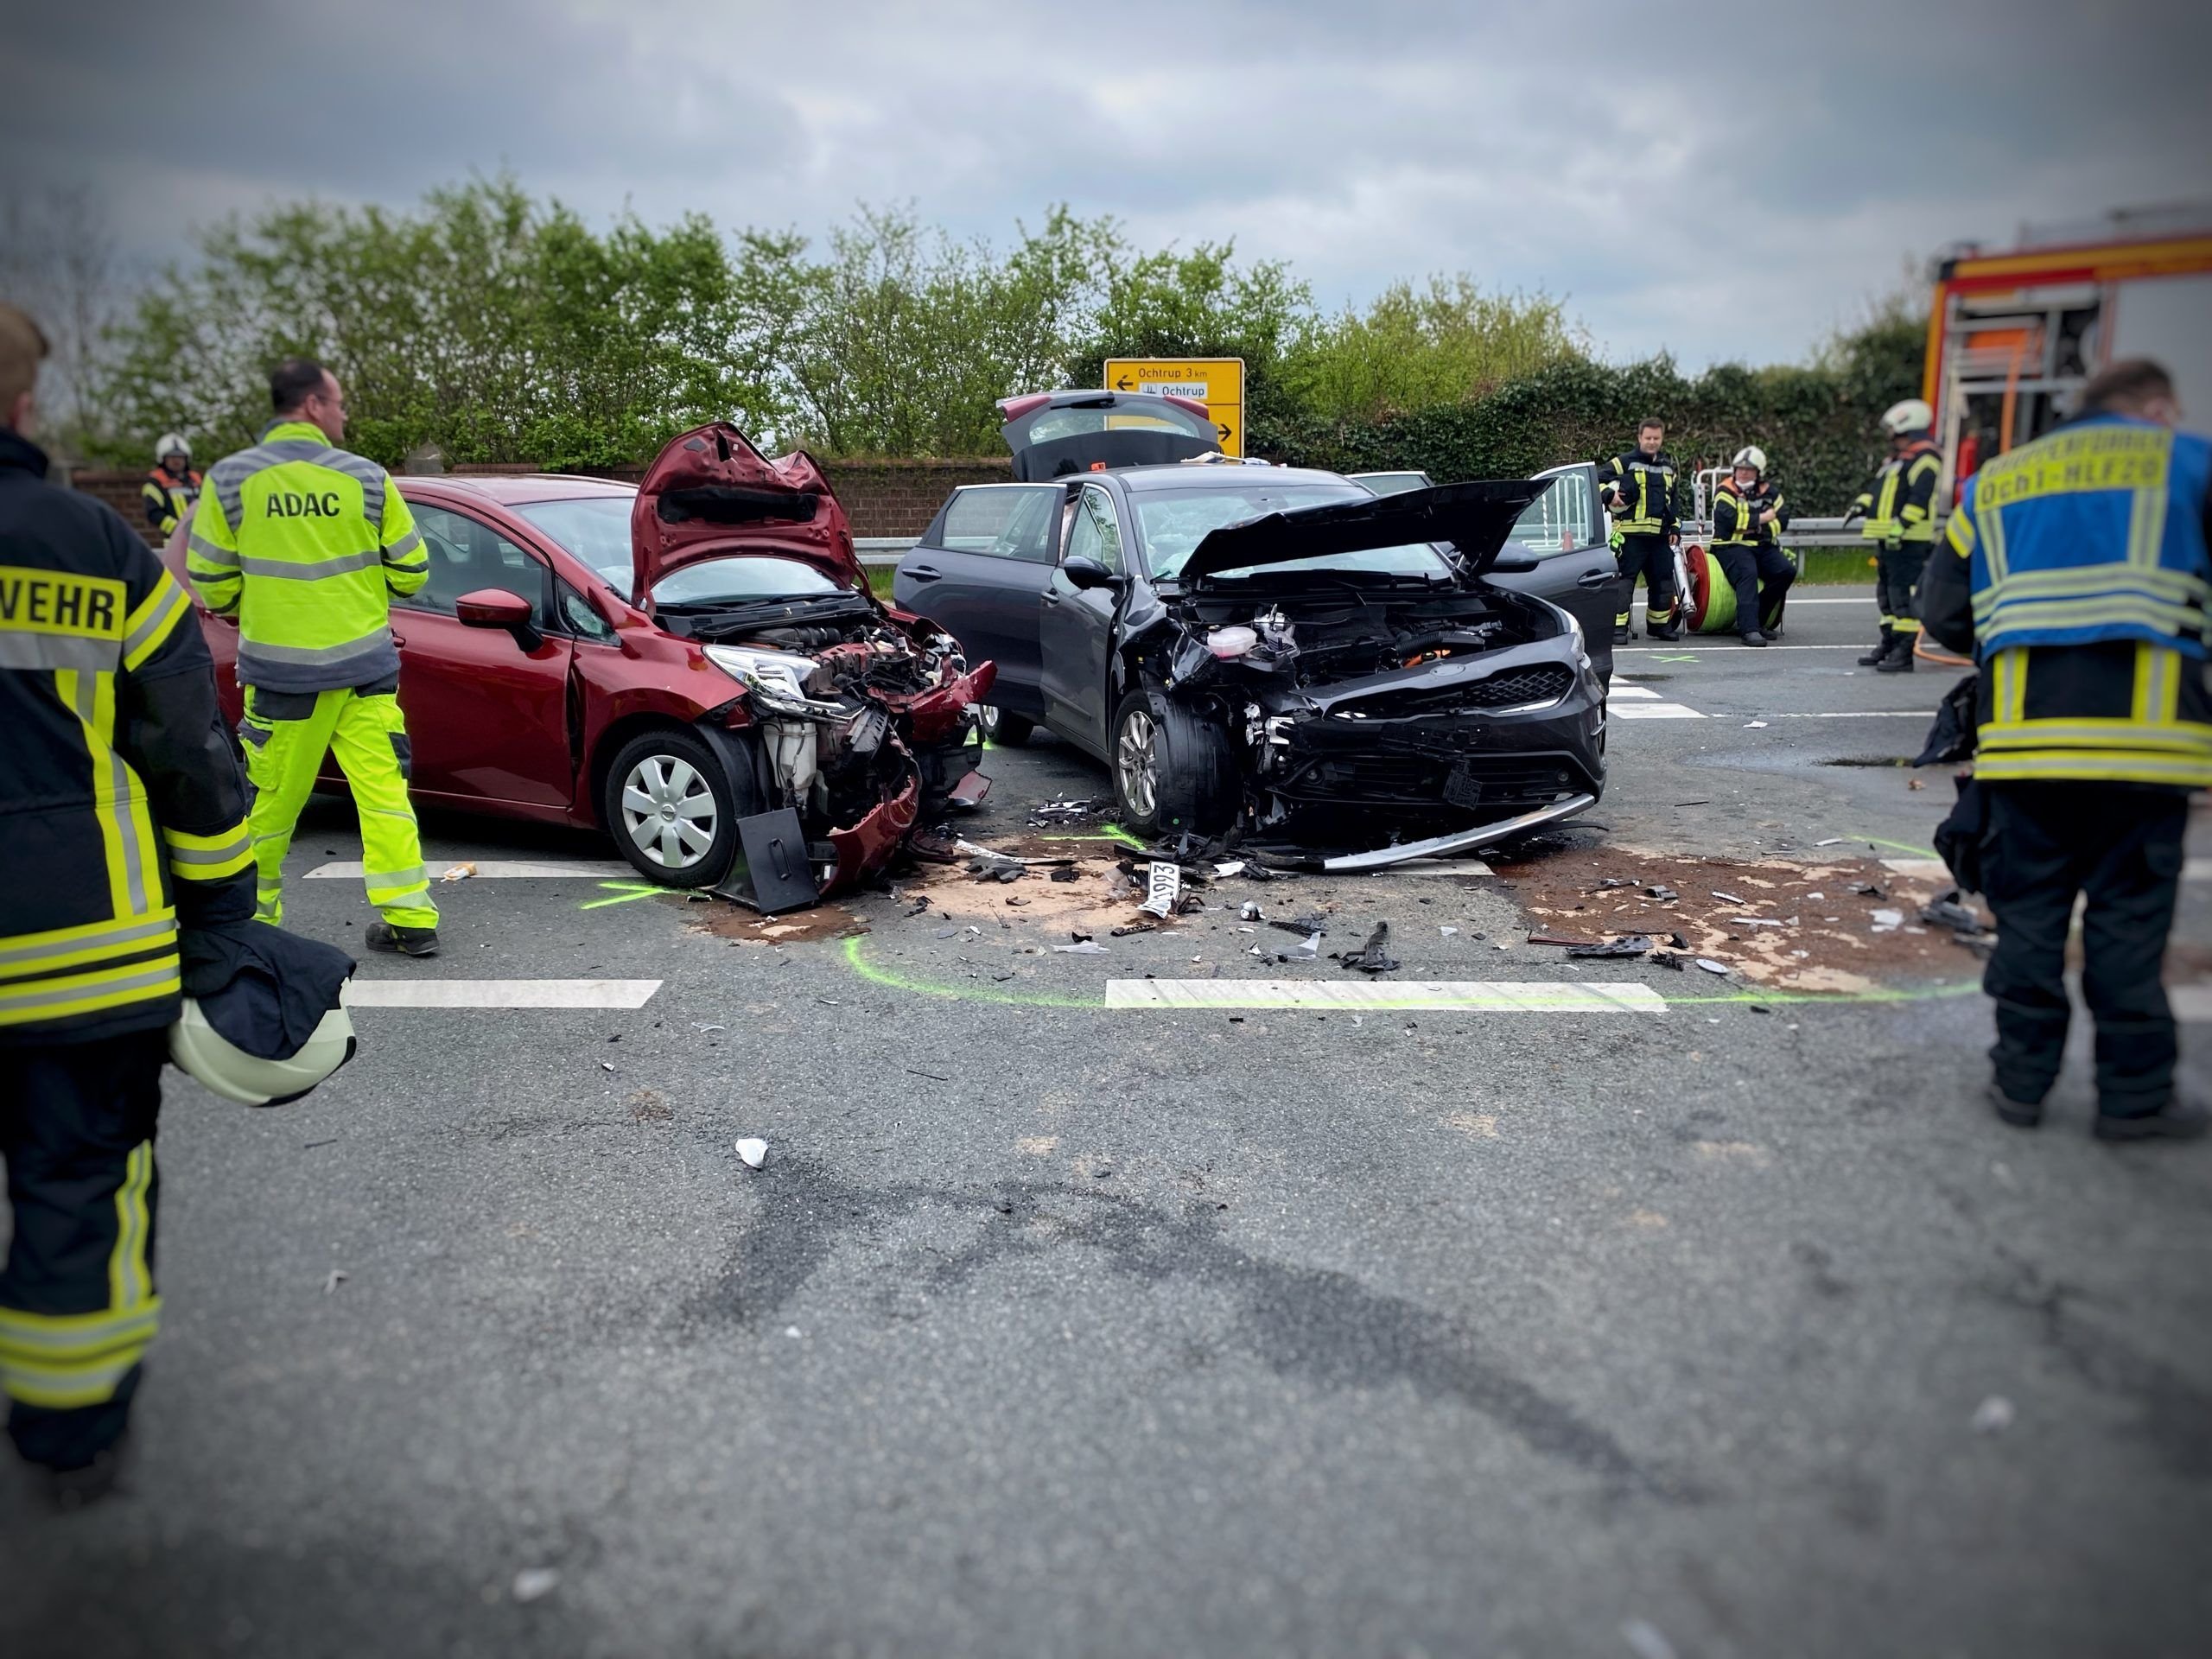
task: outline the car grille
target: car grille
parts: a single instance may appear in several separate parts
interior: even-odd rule
[[[1401,719],[1549,703],[1563,697],[1574,687],[1574,671],[1560,664],[1541,664],[1492,675],[1487,678],[1438,688],[1413,688],[1382,692],[1346,705],[1338,714],[1363,715],[1373,719]]]
[[[1470,807],[1535,807],[1587,787],[1577,769],[1558,756],[1474,755],[1457,761],[1402,754],[1341,755],[1318,761],[1300,772],[1285,791],[1298,799],[1317,802],[1367,802]]]

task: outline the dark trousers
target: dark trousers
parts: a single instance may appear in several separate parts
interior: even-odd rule
[[[1986,785],[1989,813],[1980,847],[1984,893],[1997,917],[1998,942],[1985,974],[1984,988],[1996,1002],[1997,1045],[1991,1051],[1999,1088],[2015,1101],[2039,1103],[2058,1075],[2070,1011],[2062,972],[2075,894],[2087,894],[2082,928],[2084,999],[2094,1018],[2096,1083],[2101,1112],[2116,1117],[2157,1112],[2171,1096],[2177,1055],[2176,1027],[2162,982],[2161,967],[2177,897],[2187,807],[2183,792],[2083,782]]]
[[[92,1043],[0,1047],[0,1154],[5,1160],[13,1230],[5,1268],[0,1271],[0,1382],[12,1402],[8,1431],[23,1458],[59,1469],[83,1467],[120,1437],[159,1313],[153,1272],[158,1188],[153,1154],[167,1034],[156,1029]]]
[[[1897,550],[1878,550],[1877,553],[1877,601],[1884,626],[1909,633],[1919,632],[1919,588],[1931,552],[1932,543],[1904,543]]]
[[[1737,631],[1740,633],[1757,629],[1769,633],[1779,629],[1786,595],[1796,577],[1796,565],[1779,546],[1733,544],[1710,549],[1735,593]]]
[[[1642,575],[1647,583],[1647,626],[1669,626],[1674,617],[1676,594],[1674,569],[1674,551],[1666,536],[1656,534],[1625,534],[1618,553],[1618,568],[1625,582],[1621,593],[1622,611],[1617,614],[1617,626],[1627,626],[1637,580]]]

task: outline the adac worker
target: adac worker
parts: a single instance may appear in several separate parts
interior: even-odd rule
[[[240,729],[254,794],[251,821],[261,920],[281,922],[283,859],[327,751],[335,754],[359,810],[367,899],[383,915],[365,935],[370,949],[424,957],[437,949],[437,912],[429,895],[408,785],[410,753],[397,694],[400,665],[389,625],[389,598],[417,592],[428,579],[428,553],[394,482],[380,465],[334,447],[345,432],[344,393],[334,376],[312,359],[286,358],[270,376],[275,421],[254,448],[222,458],[210,470],[188,542],[188,572],[211,611],[238,620],[238,677],[245,689],[245,716]]]
[[[1980,667],[1978,788],[1986,799],[1979,849],[1982,887],[1999,928],[1983,985],[1997,1006],[1993,1105],[2006,1122],[2032,1127],[2059,1070],[2069,1017],[2063,963],[2076,893],[2084,894],[2082,992],[2095,1020],[2096,1135],[2108,1140],[2202,1135],[2206,1111],[2174,1096],[2177,1032],[2160,976],[2176,906],[2189,792],[2212,785],[2212,702],[2204,687],[2208,543],[2212,541],[2212,443],[2172,429],[2181,415],[2170,378],[2155,364],[2139,359],[2113,365],[2088,385],[2080,418],[1983,467],[1972,480],[1928,574],[1923,617],[1939,643],[1974,655]]]
[[[1871,483],[1858,496],[1845,517],[1864,516],[1864,537],[1875,550],[1880,629],[1878,644],[1857,662],[1883,673],[1910,672],[1921,626],[1918,589],[1934,544],[1936,493],[1942,467],[1942,455],[1930,434],[1935,416],[1931,406],[1921,399],[1909,399],[1892,405],[1881,418],[1891,442],[1891,454]]]
[[[1625,583],[1613,633],[1616,644],[1632,639],[1630,607],[1638,575],[1644,579],[1647,590],[1647,631],[1652,639],[1679,639],[1673,550],[1679,543],[1679,524],[1674,500],[1676,476],[1675,462],[1663,453],[1664,423],[1652,416],[1639,423],[1637,444],[1600,467],[1599,485],[1614,520],[1614,540],[1619,571]]]
[[[1779,531],[1787,527],[1789,514],[1783,494],[1766,480],[1767,456],[1758,446],[1746,446],[1736,452],[1729,477],[1720,481],[1713,500],[1713,537],[1709,549],[1735,592],[1738,632],[1745,645],[1764,647],[1779,631],[1786,594],[1795,578],[1796,568],[1779,543]]]
[[[122,517],[90,497],[47,484],[47,457],[28,438],[42,337],[23,313],[0,303],[0,1154],[6,1160],[13,1229],[0,1283],[0,1382],[11,1402],[9,1432],[22,1457],[50,1471],[64,1503],[96,1496],[108,1482],[161,1306],[154,1274],[158,1189],[154,1147],[168,1028],[180,1013],[179,931],[248,923],[254,906],[245,781],[218,705],[210,658],[186,594]]]
[[[201,475],[191,468],[189,446],[179,434],[163,434],[156,448],[156,465],[142,485],[141,501],[148,521],[164,540],[174,532],[196,501],[201,484]]]

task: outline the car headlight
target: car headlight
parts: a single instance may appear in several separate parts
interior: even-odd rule
[[[810,658],[792,654],[738,646],[710,644],[702,647],[705,656],[747,687],[763,712],[801,715],[816,712],[805,693],[804,681],[816,665]]]
[[[1565,612],[1562,607],[1562,613],[1566,617],[1579,662],[1583,668],[1588,669],[1592,666],[1587,652],[1586,632],[1578,617],[1570,612]]]

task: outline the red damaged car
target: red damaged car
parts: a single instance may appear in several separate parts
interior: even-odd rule
[[[781,849],[795,811],[807,870],[783,873],[830,893],[886,867],[916,824],[980,797],[984,781],[968,774],[982,743],[974,709],[989,692],[994,664],[967,665],[952,638],[872,596],[843,511],[813,460],[801,453],[768,461],[733,426],[716,423],[672,440],[638,486],[565,476],[402,478],[399,482],[430,553],[429,582],[391,610],[419,804],[606,830],[639,872],[671,887],[709,887],[730,876],[741,846]],[[234,626],[201,613],[229,714],[239,717]],[[179,529],[163,556],[181,581],[185,530]],[[342,775],[327,760],[324,783],[342,789]]]

